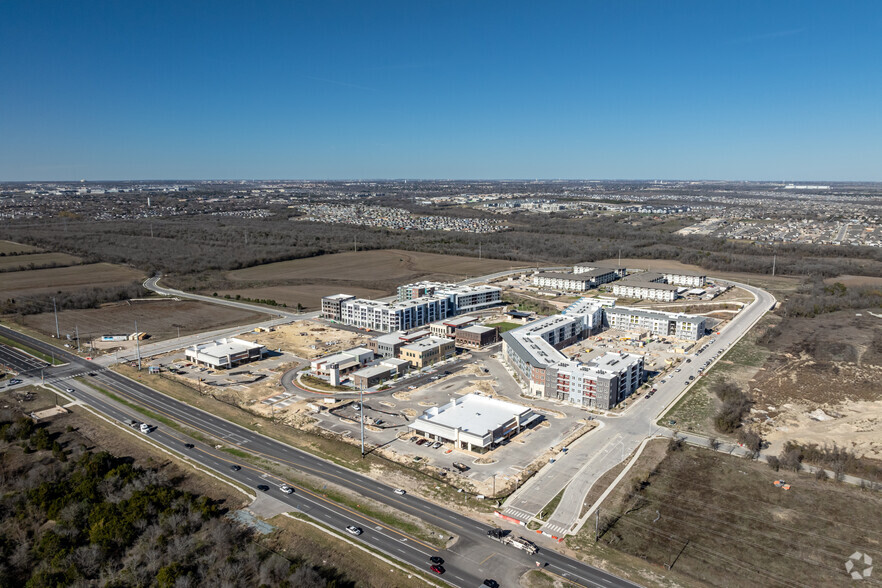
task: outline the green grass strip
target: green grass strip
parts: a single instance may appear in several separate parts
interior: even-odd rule
[[[0,342],[9,346],[17,348],[52,365],[60,365],[66,362],[64,362],[51,356],[47,355],[28,346],[0,335]]]

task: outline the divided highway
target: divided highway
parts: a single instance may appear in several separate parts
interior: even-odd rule
[[[271,488],[281,483],[268,473],[243,463],[240,471],[232,472],[230,455],[162,427],[150,434],[152,439],[180,453],[186,453],[191,460],[251,487],[263,482],[270,486],[274,497],[307,514],[312,518],[342,532],[349,523],[362,527],[365,533],[356,538],[394,558],[426,571],[430,554],[444,557],[446,573],[439,578],[455,586],[478,586],[484,578],[510,577],[512,569],[526,570],[540,563],[547,570],[584,586],[609,587],[634,585],[617,577],[547,549],[534,556],[492,542],[487,536],[487,525],[418,497],[410,495],[398,496],[387,486],[367,477],[170,398],[148,387],[72,354],[1,326],[0,331],[5,337],[46,353],[55,352],[56,356],[68,361],[68,365],[47,369],[52,381],[62,389],[73,388],[72,396],[107,416],[125,422],[130,419],[144,420],[136,411],[73,381],[73,377],[93,373],[88,379],[128,403],[137,405],[200,433],[220,440],[225,444],[345,487],[371,499],[416,517],[459,537],[449,549],[440,550],[299,487],[293,495],[285,495]],[[194,443],[194,449],[184,449],[184,442]]]

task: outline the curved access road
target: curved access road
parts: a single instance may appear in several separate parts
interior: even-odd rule
[[[577,531],[585,499],[589,491],[601,476],[624,460],[648,437],[660,431],[655,421],[687,391],[700,375],[698,371],[706,361],[715,362],[756,324],[775,305],[775,298],[764,290],[744,284],[718,280],[741,288],[754,294],[754,302],[748,305],[717,334],[702,353],[689,356],[690,362],[680,364],[680,369],[664,378],[664,383],[655,384],[656,394],[650,398],[631,397],[631,404],[623,414],[613,417],[596,416],[605,425],[586,435],[569,447],[567,453],[544,468],[506,501],[504,514],[525,522],[536,516],[550,500],[564,489],[564,495],[553,513],[541,529],[555,536],[561,536]]]

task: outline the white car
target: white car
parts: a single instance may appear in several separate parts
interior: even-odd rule
[[[148,434],[152,432],[153,428],[152,426],[146,423],[142,423],[140,426],[140,431],[145,434]]]
[[[406,493],[407,492],[403,489],[394,489],[393,493],[394,492],[397,495],[405,495]]]
[[[353,526],[354,525],[350,525],[346,527],[346,531],[353,535],[357,536],[361,534],[363,532],[361,528]]]
[[[295,491],[292,488],[284,484],[282,485],[281,485],[279,489],[284,493],[287,494],[291,494]]]

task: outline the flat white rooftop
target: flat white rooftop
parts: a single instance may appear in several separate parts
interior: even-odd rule
[[[445,405],[428,409],[420,419],[452,429],[458,428],[465,432],[479,436],[483,436],[505,424],[516,416],[531,412],[529,407],[474,394],[468,394]]]
[[[255,349],[262,349],[262,345],[252,343],[244,340],[233,338],[222,339],[209,343],[192,346],[189,350],[195,351],[202,355],[219,359],[224,359],[229,356]]]

